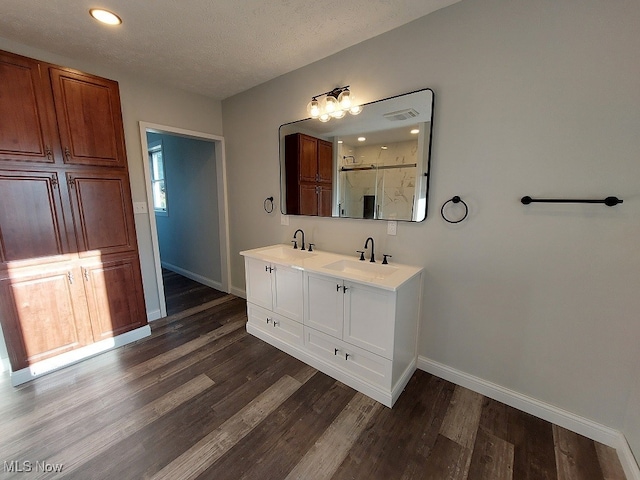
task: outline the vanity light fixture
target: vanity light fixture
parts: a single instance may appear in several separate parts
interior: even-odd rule
[[[355,103],[348,86],[334,88],[333,90],[313,96],[306,109],[312,118],[318,119],[322,122],[326,122],[333,118],[343,118],[347,112],[353,115],[359,114],[362,110],[362,106]]]
[[[103,23],[110,25],[119,25],[122,23],[122,19],[117,15],[112,12],[102,9],[94,8],[89,10],[90,15],[95,19]]]

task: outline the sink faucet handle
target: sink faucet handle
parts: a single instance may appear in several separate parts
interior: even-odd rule
[[[312,252],[313,251],[312,247],[316,245],[313,243],[309,243],[308,246],[308,252]]]
[[[359,250],[355,252],[360,253],[360,257],[359,259],[360,261],[364,261],[365,259],[364,255],[364,251],[359,251]]]
[[[296,249],[298,249],[297,240],[291,240],[292,241],[290,242],[294,244],[293,248]]]
[[[387,254],[383,254],[383,259],[382,264],[386,265],[387,264],[388,264],[387,258],[392,258],[392,255]]]

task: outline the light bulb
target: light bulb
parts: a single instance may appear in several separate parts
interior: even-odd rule
[[[331,119],[331,115],[327,113],[323,113],[317,118],[322,122],[327,122]]]
[[[318,118],[320,115],[320,108],[319,103],[317,99],[313,98],[309,103],[307,107],[307,110],[311,117],[312,118]]]
[[[349,109],[349,113],[353,115],[357,115],[362,112],[363,108],[361,105],[352,105]]]
[[[337,119],[342,118],[346,115],[346,111],[344,110],[339,109],[331,113],[331,117],[335,118]]]
[[[351,94],[349,90],[344,90],[339,94],[338,99],[338,101],[340,105],[340,108],[344,110],[349,110],[352,104],[352,101]]]
[[[325,102],[325,111],[330,114],[339,109],[339,106],[336,98],[332,96],[327,96]]]

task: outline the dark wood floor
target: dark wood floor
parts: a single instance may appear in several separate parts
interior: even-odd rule
[[[0,382],[0,461],[5,463],[0,478],[53,478],[57,475],[36,470],[62,468],[61,477],[83,479],[195,478],[222,479],[462,479],[515,480],[566,479],[625,479],[615,450],[418,370],[392,410],[245,333],[246,313],[244,300],[219,292],[213,292],[166,272],[167,304],[173,316],[153,322],[151,337],[53,373],[14,389],[4,375]],[[31,474],[17,472],[31,466]]]

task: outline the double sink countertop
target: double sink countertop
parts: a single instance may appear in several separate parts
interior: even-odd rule
[[[395,291],[404,283],[420,273],[423,269],[419,267],[393,263],[384,266],[380,261],[373,263],[368,260],[361,261],[355,256],[350,256],[317,250],[311,252],[295,249],[289,245],[278,244],[249,250],[241,251],[239,255],[286,266],[308,272],[321,274],[361,283],[386,290]]]

